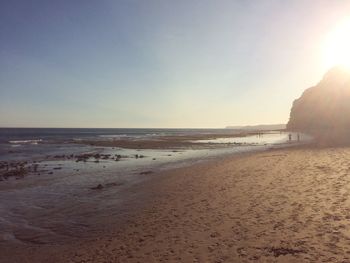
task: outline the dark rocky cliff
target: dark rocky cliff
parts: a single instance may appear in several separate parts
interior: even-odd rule
[[[339,67],[335,67],[329,71],[317,85],[305,90],[301,97],[295,100],[292,107],[290,115],[290,119],[287,125],[287,130],[305,132],[317,135],[332,137],[344,138],[348,136],[350,137],[350,72]]]

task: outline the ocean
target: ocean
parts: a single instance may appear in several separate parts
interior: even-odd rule
[[[136,139],[149,138],[157,136],[173,136],[180,135],[203,134],[225,134],[231,131],[227,129],[141,129],[119,128],[110,128],[106,129],[102,128],[0,128],[0,160],[21,160],[33,158],[37,158],[44,155],[57,155],[66,152],[76,153],[85,151],[87,147],[75,143],[84,140],[97,140],[116,139],[120,138],[127,139]]]
[[[233,131],[229,129],[154,129],[132,128],[134,129],[126,128],[0,128],[0,143],[35,143],[39,141],[42,142],[65,142],[76,139],[94,139],[102,137],[144,137],[151,136],[174,135],[208,134],[217,134],[219,133],[226,134]]]

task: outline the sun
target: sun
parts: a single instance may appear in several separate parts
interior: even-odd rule
[[[336,66],[340,66],[350,70],[350,17],[349,19],[343,20],[333,31],[329,33],[326,39],[324,47],[324,62],[326,67],[329,68]]]

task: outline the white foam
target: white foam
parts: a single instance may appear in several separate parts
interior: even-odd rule
[[[34,140],[12,140],[8,142],[11,144],[17,144],[15,145],[24,144],[38,144],[38,143],[43,141],[41,139],[38,139]]]

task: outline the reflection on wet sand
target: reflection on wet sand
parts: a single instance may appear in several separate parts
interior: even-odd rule
[[[265,150],[272,147],[286,146],[286,134],[276,133],[271,141],[260,143],[271,135],[261,136],[252,135],[244,137],[231,137],[219,135],[181,136],[169,136],[161,139],[155,138],[148,140],[129,140],[128,147],[141,142],[139,149],[120,148],[127,140],[110,140],[88,141],[90,145],[86,146],[79,142],[78,147],[82,147],[80,152],[75,148],[67,145],[66,152],[61,149],[59,154],[37,156],[35,160],[25,159],[0,161],[0,195],[2,202],[0,209],[0,242],[9,242],[44,243],[59,242],[93,236],[96,231],[100,233],[104,227],[99,223],[107,218],[114,224],[126,218],[122,215],[128,214],[136,208],[128,205],[133,199],[137,204],[142,206],[143,192],[130,192],[131,187],[147,180],[157,177],[162,171],[185,166],[233,153],[241,153]],[[222,139],[231,140],[241,139],[241,143],[226,142],[222,143]],[[204,139],[220,140],[217,143],[202,143]],[[275,144],[277,137],[280,144]],[[144,149],[152,144],[151,149]],[[167,148],[172,145],[177,147]],[[256,139],[255,143],[252,137]]]

